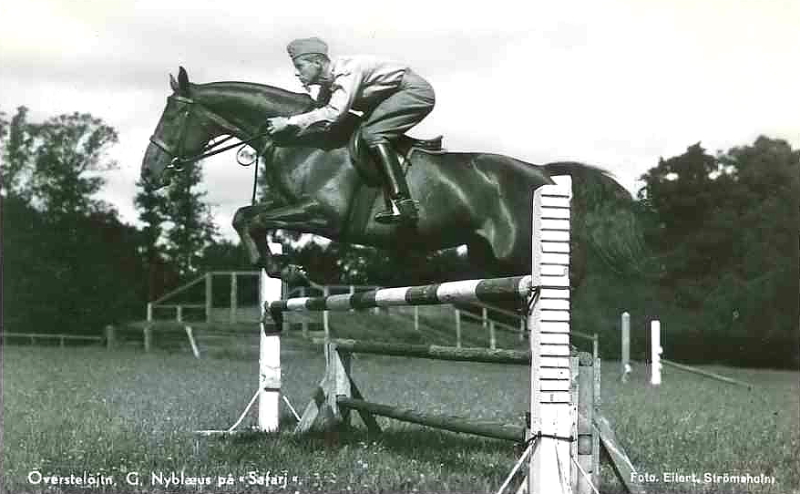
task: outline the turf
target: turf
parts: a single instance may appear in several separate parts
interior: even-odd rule
[[[257,357],[245,351],[207,353],[200,361],[183,351],[144,353],[138,349],[65,348],[10,346],[4,348],[4,406],[3,489],[8,492],[88,492],[80,486],[33,484],[38,474],[113,479],[113,485],[95,486],[89,492],[368,492],[495,492],[520,453],[512,443],[432,430],[379,418],[386,432],[370,438],[357,421],[352,434],[294,436],[291,432],[294,420],[287,409],[282,413],[283,432],[273,435],[250,433],[228,438],[197,436],[194,430],[226,428],[234,422],[257,386]],[[646,383],[646,368],[637,368],[630,383],[618,383],[616,362],[603,362],[602,407],[640,473],[652,474],[658,479],[646,485],[648,492],[735,493],[800,493],[800,413],[798,373],[717,368],[713,369],[755,385],[752,391],[666,368],[662,386],[653,389]],[[370,401],[519,424],[527,408],[527,371],[520,367],[357,355],[352,375]],[[285,395],[300,412],[324,372],[320,349],[289,335],[284,345],[283,378]],[[663,473],[765,476],[776,479],[774,484],[664,482]],[[622,491],[608,464],[602,466],[602,492]],[[165,485],[169,480],[183,478],[182,485]],[[125,478],[139,480],[140,485],[130,485]],[[187,485],[208,481],[213,485]]]

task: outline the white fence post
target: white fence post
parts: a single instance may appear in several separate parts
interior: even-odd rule
[[[238,290],[237,276],[235,272],[231,272],[230,277],[230,303],[229,322],[234,325],[237,321],[238,301]]]
[[[661,385],[661,372],[662,368],[661,359],[661,354],[663,353],[663,349],[661,345],[661,331],[660,320],[651,321],[651,375],[650,384],[656,386]]]
[[[623,312],[621,316],[621,382],[627,382],[629,373],[631,372],[630,359],[630,314],[627,312]]]
[[[212,322],[213,300],[213,272],[207,272],[205,276],[205,314],[206,322],[208,323]]]

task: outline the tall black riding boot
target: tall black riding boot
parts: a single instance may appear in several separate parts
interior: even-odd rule
[[[406,180],[396,154],[387,143],[373,145],[370,149],[380,165],[384,176],[386,189],[389,197],[388,209],[376,214],[375,220],[380,223],[415,223],[418,219],[418,213],[415,203],[411,198]]]

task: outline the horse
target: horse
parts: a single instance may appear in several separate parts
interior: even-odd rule
[[[412,196],[418,203],[420,215],[416,224],[380,224],[372,218],[384,205],[379,185],[353,163],[359,160],[357,140],[350,139],[358,126],[346,123],[322,132],[283,136],[264,132],[266,118],[304,113],[316,106],[311,96],[261,84],[234,82],[190,83],[186,70],[180,67],[177,81],[170,75],[172,91],[144,155],[141,171],[142,181],[155,189],[166,185],[182,167],[210,154],[207,143],[222,135],[235,136],[260,152],[266,164],[265,178],[269,194],[262,202],[238,209],[232,221],[251,262],[273,276],[291,283],[307,281],[304,269],[269,251],[266,232],[280,229],[319,235],[332,240],[400,251],[434,251],[466,245],[468,262],[489,276],[513,276],[529,273],[531,260],[532,190],[552,182],[551,176],[567,174],[573,176],[574,187],[594,190],[592,202],[604,197],[618,201],[631,197],[605,170],[572,161],[537,165],[503,155],[477,152],[434,152],[416,148],[411,140],[406,141],[406,176]],[[608,238],[622,237],[622,232],[613,233],[614,221],[604,221],[613,227]]]

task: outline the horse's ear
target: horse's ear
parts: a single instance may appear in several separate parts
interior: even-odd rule
[[[189,91],[189,82],[188,75],[185,69],[181,66],[179,68],[179,72],[178,79],[180,91],[182,94],[187,95]]]
[[[179,90],[178,82],[176,80],[172,74],[170,74],[170,85],[173,91],[173,92],[177,93]]]

